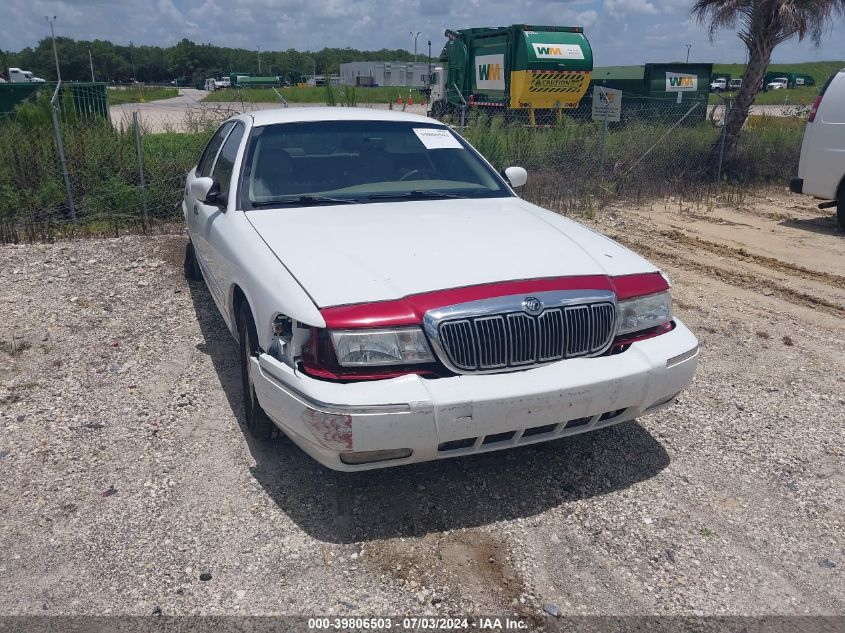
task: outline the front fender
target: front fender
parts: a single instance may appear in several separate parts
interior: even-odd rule
[[[272,339],[271,322],[279,312],[299,322],[318,327],[326,327],[323,318],[312,299],[264,241],[240,211],[230,211],[226,213],[232,221],[226,224],[230,234],[221,238],[220,251],[226,263],[227,273],[227,305],[229,327],[236,335],[235,295],[239,287],[249,305],[254,318],[260,347],[265,350],[269,348]]]

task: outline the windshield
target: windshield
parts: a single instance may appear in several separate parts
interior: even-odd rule
[[[504,197],[512,195],[500,177],[458,136],[442,125],[411,122],[377,121],[325,121],[317,122],[277,124],[254,129],[249,141],[240,188],[241,209],[273,206],[277,203],[293,206],[300,204],[328,204],[377,202],[391,199]]]

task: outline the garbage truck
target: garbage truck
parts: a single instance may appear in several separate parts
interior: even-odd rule
[[[464,116],[471,109],[481,109],[491,114],[508,112],[510,116],[522,117],[532,124],[551,118],[559,118],[563,109],[577,107],[588,88],[593,67],[592,49],[581,27],[514,25],[505,27],[445,30],[447,41],[438,60],[443,66],[431,75],[430,115],[436,118]]]

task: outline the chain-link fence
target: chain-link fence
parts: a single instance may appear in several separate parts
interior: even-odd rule
[[[577,108],[529,112],[506,110],[470,103],[453,106],[438,113],[466,137],[498,170],[515,164],[529,169],[529,182],[520,195],[543,206],[566,212],[594,209],[610,200],[686,194],[723,181],[744,186],[787,182],[796,172],[804,121],[803,111],[753,112],[736,146],[729,152],[720,152],[720,138],[729,103],[710,104],[702,100],[649,99],[624,93],[620,103],[606,98],[595,107],[589,94]],[[239,110],[252,109],[256,104],[218,103],[182,108],[183,131],[161,131],[147,112],[127,107],[107,118],[50,103],[50,94],[42,94],[0,121],[0,241],[53,238],[58,235],[89,232],[117,234],[128,229],[147,230],[179,218],[185,174],[194,165],[218,122]]]

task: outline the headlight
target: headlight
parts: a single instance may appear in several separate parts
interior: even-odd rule
[[[618,302],[617,309],[618,334],[621,335],[644,330],[668,323],[672,317],[670,292],[663,292],[646,296]]]
[[[337,330],[330,333],[337,358],[340,365],[346,367],[408,364],[435,362],[424,334],[419,327],[382,330]]]

